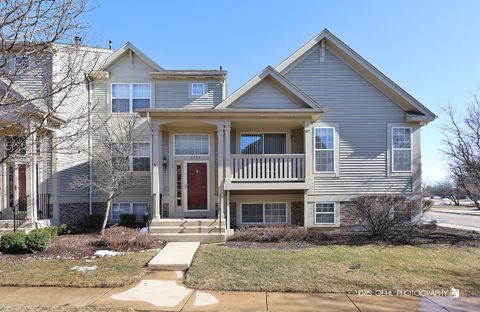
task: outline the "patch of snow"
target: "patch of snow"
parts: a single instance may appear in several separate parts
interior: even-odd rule
[[[84,273],[89,271],[93,271],[97,269],[97,266],[75,266],[70,269],[70,270],[77,271],[75,272],[80,272]]]
[[[122,253],[113,251],[105,250],[98,250],[95,252],[95,256],[100,257],[108,257],[113,256],[122,255]]]
[[[195,306],[203,306],[216,304],[219,302],[217,298],[211,294],[209,293],[197,291],[194,303],[192,304]]]

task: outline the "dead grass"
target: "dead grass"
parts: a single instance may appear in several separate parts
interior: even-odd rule
[[[463,295],[480,295],[480,249],[473,247],[463,247],[443,245],[433,246],[381,246],[375,245],[353,246],[337,246],[333,245],[295,250],[273,250],[230,248],[223,246],[201,246],[186,276],[186,285],[197,289],[220,290],[235,290],[297,292],[355,293],[362,289],[379,290],[448,290],[452,287],[460,288]]]
[[[122,256],[118,256],[106,258],[98,258],[94,260],[70,260],[50,259],[46,260],[30,259],[6,260],[0,259],[0,286],[52,286],[75,287],[118,287],[133,283],[141,279],[144,275],[147,269],[145,264],[154,256],[155,252],[141,252]],[[84,273],[75,272],[70,269],[74,266],[95,266],[99,267],[95,270]]]

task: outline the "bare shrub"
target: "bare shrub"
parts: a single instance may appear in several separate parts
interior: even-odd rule
[[[358,220],[360,225],[362,225],[373,237],[381,237],[395,230],[404,229],[406,230],[412,227],[411,217],[416,207],[414,203],[406,201],[405,197],[396,195],[385,195],[364,195],[353,198],[352,213]]]
[[[160,244],[153,240],[151,236],[147,234],[141,235],[138,230],[133,229],[125,227],[118,226],[106,229],[104,233],[101,237],[101,239],[98,243],[99,246],[107,249],[121,252],[130,251],[136,251],[155,248]]]
[[[236,230],[234,236],[229,239],[233,241],[256,242],[281,242],[304,241],[306,238],[306,232],[303,227],[284,225],[286,226],[277,226],[257,227],[243,228]]]

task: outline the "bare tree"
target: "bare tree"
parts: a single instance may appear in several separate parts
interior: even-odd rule
[[[99,50],[87,49],[81,44],[85,27],[79,18],[87,9],[87,0],[11,0],[0,2],[0,104],[0,132],[14,134],[16,139],[9,142],[8,153],[2,154],[0,163],[5,161],[20,150],[29,142],[31,137],[49,135],[52,129],[62,129],[42,149],[55,149],[61,146],[64,151],[72,151],[77,139],[90,130],[88,125],[89,111],[88,105],[70,105],[86,87],[89,78],[99,61]]]
[[[480,116],[480,98],[475,93],[473,102],[467,105],[466,110],[459,115],[450,104],[445,110],[448,117],[448,122],[442,126],[442,131],[444,135],[443,143],[446,146],[442,149],[446,156],[451,173],[460,188],[475,204],[478,209],[480,209]]]
[[[132,156],[135,148],[134,143],[139,141],[137,128],[139,123],[139,117],[136,115],[124,117],[119,120],[114,119],[109,121],[96,136],[96,147],[90,151],[92,159],[93,175],[81,175],[74,177],[72,184],[72,188],[80,189],[91,188],[94,192],[106,195],[106,208],[101,233],[103,235],[114,198],[131,189],[136,183],[136,177],[133,173],[132,168]]]
[[[453,202],[455,206],[459,206],[460,204],[460,200],[462,196],[462,192],[460,187],[459,187],[457,183],[456,183],[450,179],[445,179],[445,180],[432,185],[431,187],[431,191],[430,191],[432,195],[440,196],[441,198],[445,198],[449,199]]]
[[[362,226],[375,237],[380,237],[390,233],[401,226],[409,227],[414,224],[411,221],[412,215],[416,209],[416,205],[412,202],[407,202],[404,196],[379,194],[380,195],[366,195],[358,196],[352,199],[353,205],[351,211],[352,215],[357,218]]]

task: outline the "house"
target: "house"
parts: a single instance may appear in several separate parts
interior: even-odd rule
[[[89,97],[99,113],[113,120],[137,113],[143,118],[138,130],[142,137],[131,160],[144,165],[131,167],[140,181],[129,191],[115,199],[110,218],[115,223],[121,213],[128,212],[141,216],[150,210],[153,216],[150,229],[164,240],[181,240],[222,241],[231,228],[246,226],[259,226],[275,224],[294,224],[331,229],[358,225],[349,214],[351,198],[362,194],[387,193],[400,194],[417,203],[419,208],[412,218],[418,220],[421,214],[421,127],[435,119],[435,115],[326,29],[275,67],[267,67],[228,97],[226,88],[227,74],[225,70],[165,70],[129,42],[110,55],[96,71],[89,84]],[[86,214],[102,213],[104,195],[67,188],[76,169],[71,167],[58,171],[58,187],[53,219],[57,222],[76,222]]]

